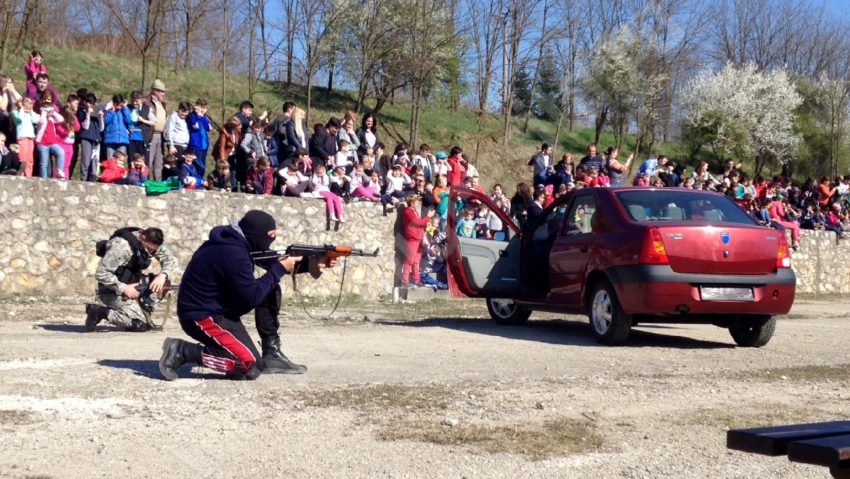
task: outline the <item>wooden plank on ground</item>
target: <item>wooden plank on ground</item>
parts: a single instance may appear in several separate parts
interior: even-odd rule
[[[823,423],[801,424],[734,430],[727,431],[727,448],[753,453],[772,456],[783,455],[787,453],[789,443],[796,441],[802,441],[850,434],[850,421],[833,421]]]
[[[850,433],[845,435],[833,436],[814,439],[794,441],[788,445],[788,456],[791,461],[826,466],[833,466],[845,463],[850,463]]]

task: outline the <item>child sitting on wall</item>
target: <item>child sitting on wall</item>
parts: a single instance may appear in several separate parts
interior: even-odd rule
[[[230,169],[228,161],[223,160],[218,160],[216,162],[214,171],[207,176],[207,189],[225,192],[229,192],[232,190]]]
[[[251,166],[248,172],[246,182],[246,192],[250,194],[264,194],[268,195],[272,194],[273,186],[273,175],[268,157],[261,157],[256,160],[255,164]]]
[[[165,158],[163,163],[162,176],[162,181],[165,181],[173,177],[179,177],[180,173],[180,169],[178,165],[178,161],[176,155],[169,154]]]
[[[117,183],[121,181],[125,178],[127,170],[125,169],[126,155],[120,150],[116,150],[113,154],[113,156],[104,161],[99,181],[103,183]]]
[[[134,153],[126,178],[125,183],[130,185],[141,186],[144,182],[148,180],[148,168],[145,164],[145,158],[143,154],[138,153]]]
[[[318,193],[321,197],[325,199],[328,218],[334,222],[344,223],[344,211],[342,202],[342,198],[331,190],[332,181],[326,173],[326,167],[323,165],[316,165],[311,179],[313,186],[313,191]],[[343,169],[339,165],[336,169]]]
[[[184,189],[204,189],[204,180],[200,173],[194,165],[195,157],[195,151],[190,149],[185,149],[183,156],[183,163],[180,167],[179,174],[180,183]]]

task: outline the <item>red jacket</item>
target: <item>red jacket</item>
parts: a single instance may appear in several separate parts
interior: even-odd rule
[[[273,173],[271,169],[267,169],[261,176],[259,170],[255,168],[249,171],[247,177],[247,181],[250,183],[260,183],[262,186],[262,191],[257,191],[254,193],[271,195],[273,188]]]
[[[448,159],[448,163],[452,169],[448,174],[448,183],[450,187],[462,186],[466,176],[467,168],[461,156],[450,156]]]
[[[112,158],[110,158],[103,162],[103,169],[100,176],[100,181],[104,183],[114,183],[124,178],[126,174],[126,169],[118,165],[116,161]]]
[[[426,227],[430,220],[428,217],[420,217],[414,208],[410,207],[405,207],[402,213],[402,219],[403,233],[405,240],[411,241],[422,240],[424,236]]]

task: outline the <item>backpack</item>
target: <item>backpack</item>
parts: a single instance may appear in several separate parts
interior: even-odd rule
[[[274,139],[277,144],[279,152],[286,152],[288,148],[288,143],[286,131],[286,127],[288,123],[292,121],[291,118],[281,115],[274,120],[275,131],[274,135]]]
[[[98,257],[103,257],[107,251],[107,243],[116,237],[120,237],[128,242],[133,253],[131,258],[127,265],[117,268],[115,274],[122,283],[134,283],[139,281],[141,277],[141,272],[150,266],[151,260],[151,256],[134,233],[141,231],[141,228],[135,227],[127,227],[116,230],[107,240],[101,240],[96,242],[95,251]]]

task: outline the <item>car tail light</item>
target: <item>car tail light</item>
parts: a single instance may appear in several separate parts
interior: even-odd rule
[[[779,237],[779,246],[777,254],[776,269],[791,268],[791,261],[789,249],[787,239],[783,233]]]
[[[642,264],[669,264],[669,258],[665,247],[663,243],[660,231],[656,228],[648,228],[645,235],[640,255],[639,262]]]

